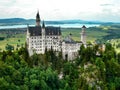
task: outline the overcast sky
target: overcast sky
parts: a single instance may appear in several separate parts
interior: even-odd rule
[[[36,15],[37,10],[39,9],[39,11],[41,19],[48,20],[54,20],[77,19],[85,20],[100,21],[109,21],[120,22],[120,0],[0,0],[0,18],[15,18],[19,17],[29,19],[34,19]]]

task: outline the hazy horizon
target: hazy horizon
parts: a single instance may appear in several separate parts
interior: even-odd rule
[[[40,21],[46,21],[44,22],[48,21],[52,21],[50,22],[54,21],[52,22],[56,21],[60,22],[58,21],[68,21],[69,22],[70,21],[71,23],[72,20],[77,22],[77,21],[90,22],[99,22],[103,23],[101,22],[106,23],[110,23],[108,22],[115,23],[120,23],[120,21],[115,22],[117,21],[106,21],[94,20],[90,20],[76,19],[55,19],[57,20],[53,19],[48,19],[44,20],[44,19]],[[9,18],[0,18],[0,20],[7,19],[18,19],[31,20],[35,20],[35,18],[28,18],[16,17],[13,17]]]

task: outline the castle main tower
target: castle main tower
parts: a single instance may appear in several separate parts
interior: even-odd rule
[[[36,26],[40,26],[40,21],[41,23],[39,12],[38,10],[36,17]]]
[[[83,44],[86,44],[86,31],[85,33],[86,28],[85,25],[83,25],[81,35],[81,40]]]

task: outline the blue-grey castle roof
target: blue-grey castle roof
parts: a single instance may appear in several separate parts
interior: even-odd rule
[[[45,35],[61,35],[61,31],[60,27],[47,26],[49,27],[45,27]],[[36,26],[34,27],[28,27],[28,30],[30,34],[30,36],[41,36],[42,34],[42,27],[40,26]]]

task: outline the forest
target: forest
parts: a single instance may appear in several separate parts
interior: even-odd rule
[[[93,46],[89,45],[86,49],[82,44],[79,51],[78,52],[78,57],[76,57],[76,59],[69,61],[67,59],[63,60],[62,56],[62,52],[54,52],[51,46],[51,50],[48,51],[46,48],[45,53],[46,54],[38,54],[34,53],[33,56],[29,57],[26,46],[20,48],[16,50],[10,49],[8,48],[7,50],[3,51],[0,52],[0,90],[120,90],[120,53],[117,53],[110,43],[106,43],[105,46],[105,50],[100,49],[101,45],[102,44],[91,45]]]

